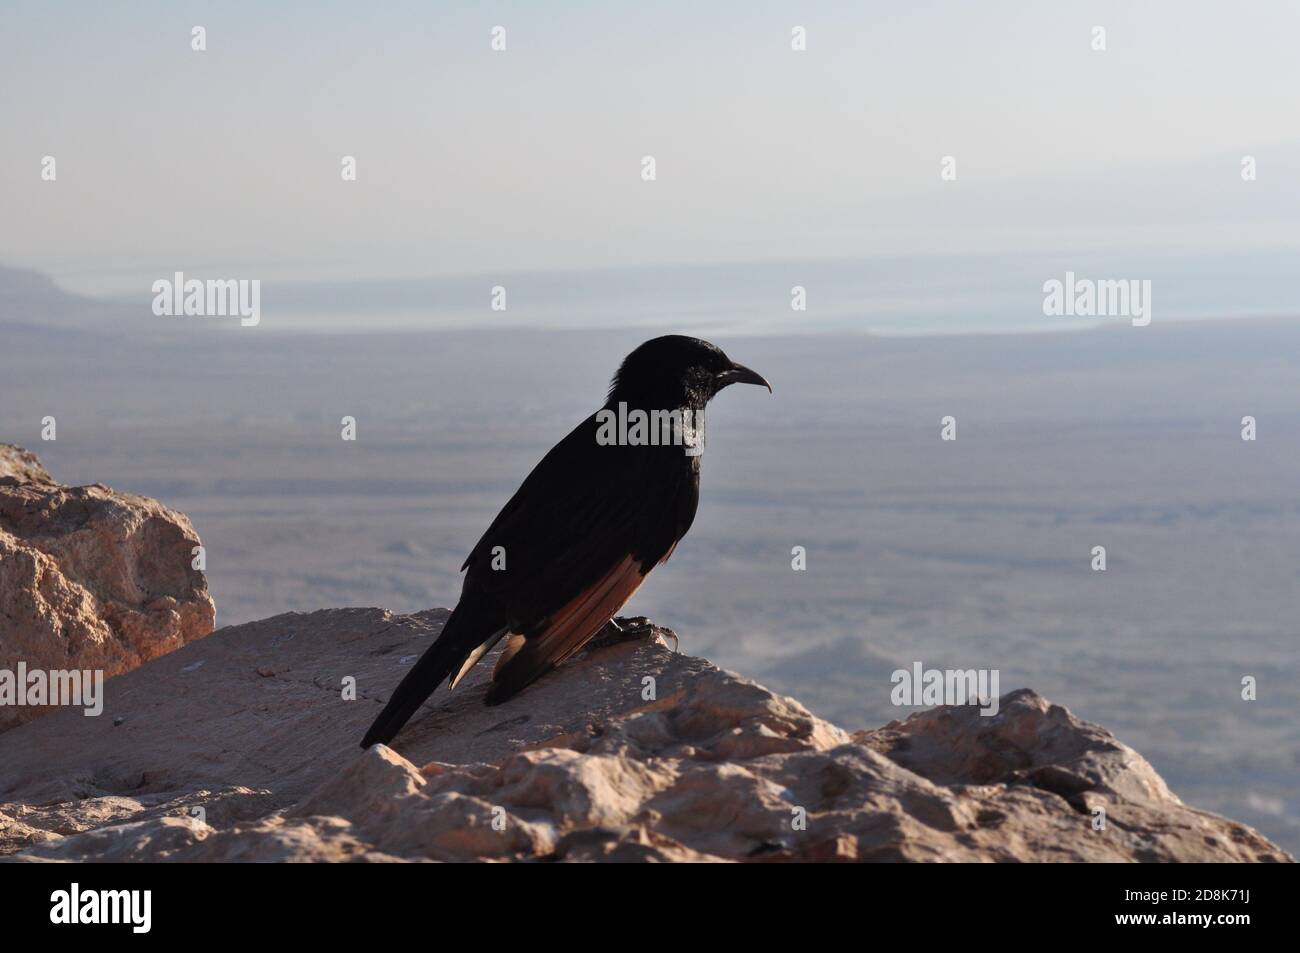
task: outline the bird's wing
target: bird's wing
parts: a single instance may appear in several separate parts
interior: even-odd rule
[[[496,669],[489,702],[501,702],[578,649],[596,633],[634,593],[652,567],[663,559],[690,525],[699,495],[695,468],[679,447],[600,446],[596,442],[594,417],[588,419],[544,457],[484,535],[466,562],[467,575],[463,597],[487,598],[503,607],[510,631],[524,637],[511,642]]]
[[[502,603],[512,630],[530,636],[530,629],[586,591],[629,555],[639,564],[643,575],[659,562],[690,525],[698,498],[698,486],[687,457],[676,447],[601,446],[595,441],[596,422],[592,416],[567,436],[540,461],[493,522],[467,558],[464,595],[491,595]]]

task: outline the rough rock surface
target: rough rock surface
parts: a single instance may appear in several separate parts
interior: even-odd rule
[[[29,670],[102,670],[106,679],[211,633],[216,618],[203,572],[190,568],[198,536],[187,518],[151,499],[118,492],[104,486],[66,487],[54,481],[31,452],[9,444],[0,444],[0,669],[15,673],[21,660]],[[0,706],[0,732],[50,711],[49,707]]]
[[[356,743],[386,696],[445,621],[445,609],[398,617],[379,609],[344,609],[281,616],[221,631],[107,683],[104,715],[90,719],[68,709],[0,736],[0,853],[18,861],[119,860],[247,861],[600,860],[1284,861],[1291,858],[1249,827],[1181,804],[1138,753],[1027,689],[1003,696],[998,716],[981,718],[973,708],[936,709],[855,736],[810,714],[800,703],[665,646],[664,632],[641,620],[594,645],[501,707],[482,706],[487,669],[481,665],[454,693],[437,692],[393,744],[361,752]],[[1105,830],[1094,830],[1095,809],[1105,808]],[[344,697],[355,678],[356,699]]]
[[[55,484],[55,482],[34,453],[14,444],[0,443],[0,482],[9,483],[29,483]]]

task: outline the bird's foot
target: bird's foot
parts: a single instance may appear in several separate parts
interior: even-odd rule
[[[587,646],[591,648],[598,648],[627,641],[644,638],[649,635],[672,640],[672,651],[677,652],[679,642],[678,638],[672,630],[656,625],[643,615],[638,617],[611,619],[592,639]]]

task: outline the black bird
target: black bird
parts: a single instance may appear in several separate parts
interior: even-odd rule
[[[461,567],[466,574],[460,599],[436,641],[408,673],[363,738],[362,747],[389,742],[445,678],[453,688],[500,639],[507,638],[485,700],[488,706],[504,702],[581,648],[620,610],[656,565],[666,560],[692,524],[698,502],[700,457],[704,407],[719,391],[733,383],[770,384],[756,372],[731,361],[718,347],[699,339],[672,334],[647,341],[625,358],[611,384],[606,403],[546,454],[492,523]],[[665,438],[663,423],[676,410],[676,438]],[[636,431],[637,410],[649,418],[651,425]],[[628,425],[621,442],[614,422],[621,416]]]

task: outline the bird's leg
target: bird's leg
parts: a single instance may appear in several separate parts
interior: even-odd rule
[[[629,629],[619,623],[612,617],[587,644],[588,648],[596,649],[628,640],[632,635]]]
[[[657,635],[667,648],[667,640],[671,639],[671,650],[676,654],[679,650],[679,638],[673,630],[653,624],[646,616],[623,617],[621,621],[612,617],[587,644],[588,648],[597,649],[622,642],[634,640],[650,635]]]
[[[592,649],[636,639],[655,633],[672,638],[676,652],[677,637],[671,630],[656,626],[647,617],[623,617],[621,621],[612,617],[588,644]]]

